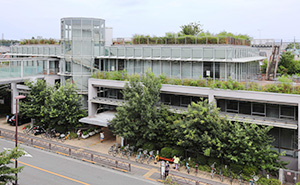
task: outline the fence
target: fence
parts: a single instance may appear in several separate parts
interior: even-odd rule
[[[295,183],[300,182],[300,172],[287,169],[279,169],[279,180],[280,180],[282,184],[297,184]]]
[[[84,161],[105,166],[110,166],[108,167],[116,168],[124,172],[131,171],[131,163],[114,159],[115,158],[108,157],[103,154],[97,153],[97,152],[84,149],[73,146],[62,144],[39,138],[29,135],[19,134],[18,132],[18,142],[30,145],[35,147],[38,148],[52,151],[62,155],[69,156],[75,158],[80,159]],[[16,132],[0,128],[0,136],[14,140],[15,138],[15,133]]]

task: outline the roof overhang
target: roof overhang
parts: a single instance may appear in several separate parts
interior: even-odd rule
[[[100,126],[108,127],[110,125],[110,121],[115,117],[116,111],[108,111],[104,112],[97,114],[96,115],[83,118],[80,119],[79,122],[93,125]]]

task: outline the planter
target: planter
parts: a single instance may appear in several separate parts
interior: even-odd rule
[[[90,134],[88,135],[92,136],[96,134],[95,131],[93,131],[88,133]]]
[[[100,133],[101,129],[95,129],[94,132],[96,133]]]
[[[81,138],[82,137],[84,139],[88,138],[89,136],[89,134],[85,135],[82,134]]]

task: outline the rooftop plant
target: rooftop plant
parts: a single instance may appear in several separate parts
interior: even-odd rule
[[[231,79],[225,81],[209,79],[201,79],[203,78],[195,79],[186,79],[170,78],[164,75],[160,75],[160,76],[155,78],[159,78],[162,84],[179,85],[189,86],[204,87],[224,89],[237,90],[257,91],[266,92],[278,93],[295,94],[300,94],[300,85],[294,85],[288,77],[284,77],[280,78],[278,82],[275,82],[270,84],[262,85],[256,82],[238,82]],[[128,75],[126,71],[115,71],[111,72],[98,72],[93,74],[92,78],[113,80],[128,81],[131,76],[139,77],[140,78],[144,78],[144,75],[136,74]]]
[[[55,45],[59,45],[60,43],[60,41],[55,39],[49,38],[51,39],[25,39],[20,41],[19,44],[22,45],[40,44],[46,44]]]

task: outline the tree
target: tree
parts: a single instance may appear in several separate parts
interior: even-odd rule
[[[114,134],[116,134],[134,142],[137,146],[141,146],[145,144],[150,142],[159,145],[163,145],[167,142],[173,141],[172,140],[168,141],[169,132],[171,132],[171,128],[170,124],[172,124],[172,119],[165,106],[160,105],[159,101],[160,89],[161,87],[160,80],[154,76],[154,74],[147,72],[145,77],[140,78],[140,76],[130,78],[129,83],[126,84],[124,89],[122,92],[125,102],[125,103],[117,108],[117,113],[115,118],[111,122],[111,128]]]
[[[290,52],[285,52],[280,56],[280,60],[278,66],[278,72],[282,74],[287,74],[291,75],[295,74],[300,73],[300,61],[294,60],[294,55]]]
[[[23,166],[17,168],[11,167],[13,162],[13,161],[11,160],[16,159],[24,155],[25,154],[23,150],[21,150],[17,147],[11,150],[4,150],[4,151],[0,153],[0,184],[3,185],[4,185],[15,180],[15,174],[21,172],[21,171],[23,168]]]
[[[211,158],[217,158],[223,161],[230,161],[231,164],[237,164],[243,166],[247,166],[258,167],[259,169],[274,170],[278,167],[283,167],[286,163],[278,162],[280,154],[272,149],[272,138],[267,134],[272,127],[260,126],[253,124],[234,122],[229,121],[225,118],[220,116],[218,110],[214,104],[211,104],[206,100],[196,103],[192,103],[188,108],[186,115],[181,119],[175,122],[176,128],[177,128],[175,132],[178,139],[178,145],[197,152],[198,153],[203,153]]]
[[[35,119],[36,123],[40,123],[41,124],[46,123],[50,120],[46,118],[42,111],[46,105],[45,101],[50,98],[53,89],[49,88],[47,85],[46,81],[42,80],[38,80],[35,82],[26,82],[25,84],[30,88],[30,92],[26,97],[25,101],[20,101],[20,112],[26,116],[30,118]]]
[[[292,43],[288,44],[288,46],[286,48],[286,50],[294,49],[295,46],[295,49],[300,49],[299,47],[299,43]]]
[[[190,24],[180,26],[181,30],[182,29],[180,33],[182,33],[184,35],[190,35],[195,36],[202,32],[203,31],[202,26],[204,25],[202,25],[198,22],[191,22],[193,23],[188,23]]]
[[[44,115],[48,121],[48,127],[52,128],[56,128],[58,130],[62,132],[70,131],[71,130],[82,125],[77,121],[81,118],[86,116],[86,111],[82,107],[81,100],[81,96],[76,92],[75,85],[69,82],[68,82],[63,86],[58,87],[58,89],[54,88],[50,96],[50,98],[46,99],[45,104],[40,112]]]
[[[44,125],[45,128],[56,128],[58,131],[65,132],[78,126],[80,126],[78,120],[86,115],[86,111],[82,109],[81,100],[81,96],[76,92],[75,85],[69,82],[68,82],[63,86],[58,87],[58,85],[54,86],[48,86],[44,80],[39,80],[35,83],[26,83],[31,90],[27,98],[28,101],[20,102],[20,112],[24,114],[28,117],[36,119],[36,124],[40,125]]]

